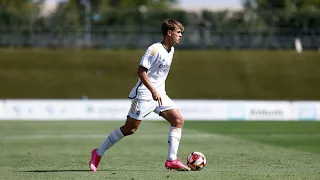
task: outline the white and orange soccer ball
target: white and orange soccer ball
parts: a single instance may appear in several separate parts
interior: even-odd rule
[[[187,163],[188,167],[189,167],[193,170],[195,171],[199,171],[203,169],[206,165],[206,158],[204,154],[200,152],[194,152],[190,153],[187,159]]]

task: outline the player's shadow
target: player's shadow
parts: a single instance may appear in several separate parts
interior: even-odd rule
[[[26,171],[19,171],[22,172],[27,172],[34,173],[32,172],[37,173],[42,173],[57,172],[90,172],[90,170],[28,170]]]
[[[91,172],[91,170],[29,170],[25,171],[18,171],[20,172],[35,173],[43,173],[58,172]],[[156,171],[154,170],[145,170],[147,169],[141,170],[120,170],[122,169],[118,170],[120,169],[116,170],[102,170],[104,169],[98,171],[107,171],[111,172],[122,171]]]

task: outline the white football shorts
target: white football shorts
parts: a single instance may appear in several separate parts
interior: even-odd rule
[[[137,99],[137,98],[132,99],[131,107],[127,115],[134,119],[141,120],[142,120],[147,117],[150,113],[154,112],[158,114],[161,112],[172,109],[176,109],[177,107],[175,103],[166,95],[161,95],[162,101],[162,106],[159,106],[158,101],[152,100]]]

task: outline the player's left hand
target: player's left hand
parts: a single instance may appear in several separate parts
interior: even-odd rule
[[[158,101],[159,106],[162,106],[162,99],[160,95],[157,91],[152,91],[151,94],[152,92],[152,96],[155,101]]]

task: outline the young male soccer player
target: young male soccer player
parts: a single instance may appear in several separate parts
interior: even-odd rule
[[[137,72],[139,78],[137,84],[130,92],[129,97],[132,101],[131,107],[128,113],[125,124],[121,127],[114,130],[110,134],[99,148],[92,151],[92,156],[89,165],[90,169],[95,172],[97,169],[101,158],[108,149],[125,136],[132,135],[138,128],[143,119],[152,112],[157,113],[165,119],[171,124],[168,136],[168,156],[164,166],[168,169],[174,169],[182,171],[188,171],[191,169],[183,164],[177,157],[177,153],[181,136],[181,133],[184,120],[180,114],[174,102],[166,95],[165,86],[165,81],[168,75],[171,65],[174,52],[174,48],[173,45],[179,43],[184,29],[183,25],[176,20],[168,19],[163,22],[161,27],[163,38],[161,42],[154,43],[153,45],[149,46],[141,60]]]

